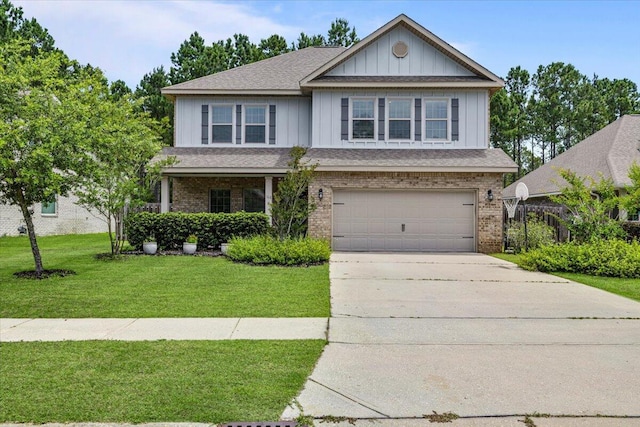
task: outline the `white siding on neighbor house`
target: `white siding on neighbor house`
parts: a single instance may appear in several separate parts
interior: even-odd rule
[[[400,27],[395,29],[384,35],[348,60],[331,70],[327,75],[332,76],[385,76],[392,75],[413,76],[417,75],[428,76],[474,76],[475,74],[448,57],[423,40],[404,28]],[[392,52],[393,45],[398,41],[402,41],[408,45],[408,54],[402,58],[395,57]]]
[[[43,215],[41,212],[41,204],[37,203],[33,205],[33,219],[36,235],[42,236],[49,235],[99,233],[108,232],[107,223],[99,217],[87,210],[75,204],[76,198],[72,196],[68,197],[58,197],[56,215]],[[18,227],[25,224],[20,210],[17,206],[0,204],[0,236],[19,236]]]
[[[308,146],[310,142],[311,128],[310,124],[311,112],[311,99],[303,97],[177,97],[175,103],[175,147],[213,147],[237,145],[238,144],[202,144],[202,106],[212,104],[245,105],[251,104],[258,105],[276,105],[276,112],[275,145],[265,144],[259,146],[274,147]],[[250,144],[255,147],[258,144]]]
[[[489,94],[487,90],[441,90],[419,91],[324,91],[316,90],[313,94],[312,123],[312,147],[350,148],[489,148],[488,134],[489,113]],[[432,98],[458,99],[459,105],[459,137],[457,141],[437,142],[415,141],[394,142],[390,141],[379,141],[376,133],[376,140],[367,142],[342,140],[341,124],[341,98],[363,97],[390,98],[398,97],[427,99]],[[424,104],[421,109],[421,114],[424,118]],[[376,100],[376,114],[378,104]],[[425,132],[420,132],[423,137]]]

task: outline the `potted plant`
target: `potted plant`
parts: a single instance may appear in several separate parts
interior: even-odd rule
[[[143,250],[144,254],[151,255],[152,255],[156,254],[157,250],[157,243],[154,235],[150,235],[145,238],[145,239],[143,243]]]
[[[220,245],[221,253],[226,256],[231,245],[231,243],[221,243]]]
[[[186,254],[195,254],[195,253],[197,249],[197,236],[194,234],[192,234],[188,236],[186,240],[183,244],[183,253]]]

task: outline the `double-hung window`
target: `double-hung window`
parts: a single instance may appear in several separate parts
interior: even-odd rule
[[[450,139],[449,132],[449,124],[450,120],[449,113],[449,101],[445,99],[426,99],[424,103],[424,108],[425,112],[424,116],[425,120],[425,140],[441,140],[446,141]]]
[[[212,134],[211,138],[213,143],[233,143],[233,105],[212,105]]]
[[[249,212],[265,212],[265,193],[263,189],[254,189],[256,188],[246,189],[246,187],[243,191],[243,205],[244,211]]]
[[[356,99],[351,99],[351,138],[354,140],[373,140],[375,136],[375,124],[376,120],[375,113],[375,99]]]
[[[410,140],[412,136],[413,109],[412,107],[412,99],[388,99],[388,106],[387,131],[387,140]]]
[[[249,105],[244,107],[244,143],[266,143],[267,133],[267,110],[266,106],[257,106]]]
[[[57,197],[54,197],[52,201],[50,202],[42,202],[41,205],[41,215],[46,216],[53,216],[57,215]]]

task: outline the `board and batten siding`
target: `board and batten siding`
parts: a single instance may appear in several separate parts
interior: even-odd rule
[[[474,76],[475,74],[448,57],[420,38],[401,26],[382,36],[365,49],[327,73],[328,76],[379,76],[396,75],[413,76],[417,75],[426,76]],[[392,53],[392,47],[397,41],[402,41],[408,45],[408,54],[402,58],[395,57]]]
[[[268,105],[275,105],[276,124],[275,129],[275,145],[264,145],[275,147],[309,146],[311,135],[311,99],[304,97],[242,97],[233,98],[227,97],[223,98],[209,97],[177,97],[175,103],[175,147],[203,147],[227,145],[230,144],[202,144],[202,106],[209,104],[247,105],[251,104]]]
[[[312,147],[342,148],[489,148],[489,93],[485,90],[409,91],[320,91],[316,90],[313,94],[312,111]],[[342,117],[342,98],[361,97],[391,98],[395,97],[419,99],[436,98],[458,99],[458,107],[459,131],[458,140],[447,142],[426,142],[416,141],[396,142],[379,140],[366,142],[343,140]]]

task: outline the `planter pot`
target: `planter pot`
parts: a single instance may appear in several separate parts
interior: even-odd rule
[[[196,253],[197,248],[197,244],[195,243],[185,243],[187,242],[183,243],[183,253],[191,255]]]
[[[221,243],[221,251],[223,255],[227,255],[228,251],[231,246],[231,244],[227,243]]]
[[[156,254],[157,250],[157,242],[146,242],[144,243],[143,244],[143,250],[144,254],[151,255],[152,255]]]

